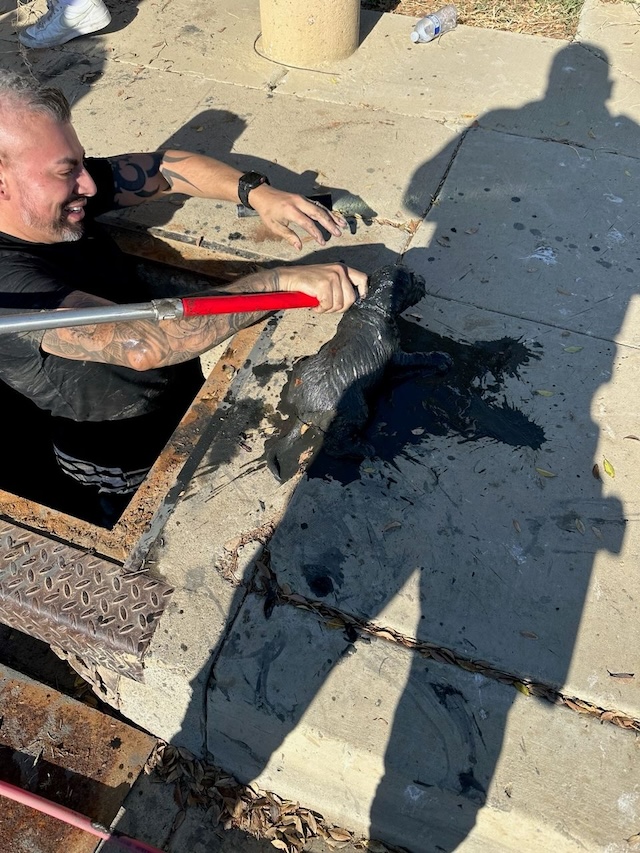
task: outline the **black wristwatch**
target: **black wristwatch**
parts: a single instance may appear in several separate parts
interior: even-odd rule
[[[253,210],[248,198],[250,191],[261,185],[266,184],[271,185],[267,177],[254,171],[250,171],[241,176],[238,183],[238,195],[241,203],[246,207]]]

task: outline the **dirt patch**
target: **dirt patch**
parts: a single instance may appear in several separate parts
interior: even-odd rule
[[[455,3],[458,13],[458,22],[465,25],[516,32],[561,39],[571,39],[575,36],[581,11],[585,0],[459,0]],[[362,0],[362,8],[416,17],[422,17],[435,11],[443,4],[435,0]]]

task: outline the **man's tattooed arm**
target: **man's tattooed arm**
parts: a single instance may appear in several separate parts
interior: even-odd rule
[[[268,316],[269,312],[253,312],[193,317],[158,322],[139,320],[46,330],[40,346],[45,352],[64,358],[97,362],[124,366],[137,370],[145,370],[177,364],[195,358],[230,337],[238,331]],[[280,283],[278,269],[262,271],[243,278],[241,287],[236,284],[212,292],[262,292],[278,290]],[[65,300],[63,308],[76,308],[112,304],[84,293],[76,292]]]
[[[179,193],[192,196],[238,202],[237,192],[239,179],[242,173],[236,169],[210,157],[184,151],[168,150],[149,153],[134,153],[108,158],[112,168],[115,188],[115,202],[117,207],[122,208],[161,198],[164,193]]]

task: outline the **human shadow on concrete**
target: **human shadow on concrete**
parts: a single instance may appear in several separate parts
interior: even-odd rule
[[[403,260],[427,278],[428,295],[421,311],[407,313],[403,329],[405,346],[449,350],[456,363],[451,377],[434,386],[419,379],[387,389],[378,399],[368,432],[377,455],[356,465],[319,454],[306,471],[271,542],[258,586],[266,596],[261,600],[238,591],[225,641],[198,685],[207,687],[206,750],[245,782],[265,775],[276,787],[279,764],[296,760],[280,747],[305,716],[327,736],[339,738],[354,702],[359,726],[371,705],[370,730],[385,724],[385,772],[372,799],[369,836],[418,852],[455,850],[470,833],[487,798],[500,809],[525,808],[526,792],[500,791],[492,784],[516,690],[508,681],[539,683],[550,698],[565,686],[597,554],[621,552],[627,522],[621,501],[604,494],[596,460],[599,428],[592,418],[592,402],[612,373],[617,347],[613,344],[636,290],[632,264],[615,256],[614,243],[625,229],[623,213],[616,218],[617,232],[594,233],[594,225],[583,220],[575,233],[561,234],[553,221],[549,190],[528,158],[545,156],[551,145],[561,171],[567,158],[580,157],[579,184],[549,176],[560,209],[574,209],[576,195],[606,177],[604,150],[631,152],[639,137],[635,123],[605,110],[610,88],[606,61],[584,44],[559,50],[544,99],[519,109],[489,112],[464,134],[429,220],[437,224],[436,240],[420,244],[419,232]],[[456,263],[473,268],[463,246],[448,248],[463,229],[479,231],[485,259],[506,250],[527,261],[532,272],[507,281],[478,270],[475,297],[461,292]],[[545,314],[540,288],[555,294],[568,286],[563,272],[586,255],[593,260],[591,288],[584,291],[587,306]],[[428,653],[409,652],[410,667],[403,669],[393,635],[372,642],[361,625],[372,624],[428,646]],[[568,100],[583,123],[553,131],[548,121]],[[308,772],[322,779],[323,748],[308,742]],[[339,762],[323,768],[327,786],[344,791]],[[600,288],[623,297],[594,312]],[[467,157],[476,159],[458,187],[456,168]],[[397,691],[399,680],[406,685],[396,706],[377,714]],[[406,192],[410,200],[423,179],[419,168]],[[503,223],[508,232],[481,233],[489,223]],[[551,708],[546,699],[529,698],[532,710]],[[588,144],[599,128],[610,141]],[[566,252],[565,264],[546,263]],[[566,364],[567,357],[580,353],[580,361]],[[584,335],[597,342],[586,348]]]
[[[511,348],[523,346],[529,352],[507,384],[503,372],[491,369],[468,384],[471,396],[463,411],[473,426],[472,434],[451,430],[456,398],[441,387],[435,394],[436,409],[443,408],[451,444],[448,454],[421,455],[438,477],[428,497],[450,504],[443,524],[431,525],[423,512],[426,568],[420,571],[422,614],[417,636],[507,673],[562,691],[568,675],[598,552],[620,553],[627,525],[621,500],[604,493],[597,469],[599,425],[592,418],[599,389],[612,377],[617,350],[614,344],[637,286],[627,258],[616,256],[618,234],[631,235],[633,218],[623,211],[583,217],[575,229],[566,214],[592,185],[611,189],[606,151],[634,154],[639,128],[625,116],[611,116],[605,105],[611,91],[606,59],[591,45],[572,44],[556,54],[544,99],[517,110],[490,111],[465,135],[450,174],[427,218],[437,226],[433,242],[409,247],[404,262],[426,274],[429,293],[460,304],[442,315],[436,337],[464,371],[458,348],[481,355],[489,342],[476,336],[484,321],[493,332],[503,324],[505,365]],[[455,850],[475,824],[475,813],[486,801],[510,711],[505,688],[495,694],[495,705],[474,694],[473,685],[486,686],[482,674],[467,678],[468,686],[438,684],[434,665],[415,654],[404,694],[396,708],[386,752],[386,769],[371,810],[371,835],[385,838],[402,764],[415,768],[414,784],[404,790],[404,808],[419,850]],[[479,391],[482,402],[501,406],[511,422],[506,432],[491,437],[484,429],[486,410],[473,408]],[[493,784],[491,800],[499,808],[526,808],[525,802]],[[523,258],[516,280],[500,277],[500,254]],[[545,415],[532,401],[549,387],[562,396]],[[425,765],[414,756],[440,739],[442,751],[434,750],[428,778],[418,773]],[[526,164],[542,152],[531,138],[553,145],[553,156],[536,167]],[[587,352],[585,368],[563,365],[557,354]],[[464,235],[472,242],[477,230],[483,251],[464,257]],[[565,487],[557,490],[547,476],[546,466],[560,468]],[[551,294],[566,287],[584,294],[557,302]],[[450,474],[466,455],[469,463],[458,485]],[[522,485],[530,470],[538,480],[538,497]],[[384,412],[407,398],[402,388],[394,390]],[[614,292],[625,294],[605,311],[597,306]],[[537,422],[545,438],[531,442],[531,424]],[[498,453],[508,435],[515,439],[512,453]],[[581,333],[597,337],[602,343],[587,348]],[[580,163],[576,173],[564,166],[569,157]],[[500,475],[502,464],[510,464],[515,475]],[[478,261],[496,252],[495,266]],[[405,497],[416,500],[415,478],[407,477],[414,490]],[[545,177],[539,173],[552,163],[557,170]],[[460,265],[473,281],[457,279]],[[427,819],[421,828],[415,818],[421,809]],[[520,145],[502,134],[525,136]],[[422,181],[418,170],[407,193]],[[465,510],[463,500],[476,504],[474,511]],[[410,441],[401,455],[412,456]],[[426,423],[426,434],[439,434]],[[513,416],[527,415],[527,425]],[[574,263],[587,255],[589,264]],[[554,220],[554,210],[566,213]]]

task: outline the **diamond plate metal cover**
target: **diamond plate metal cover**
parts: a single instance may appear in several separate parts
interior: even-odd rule
[[[126,572],[122,567],[68,545],[0,519],[0,622],[94,663],[139,681],[143,679],[143,659],[158,621],[173,591],[167,584],[144,573]]]

